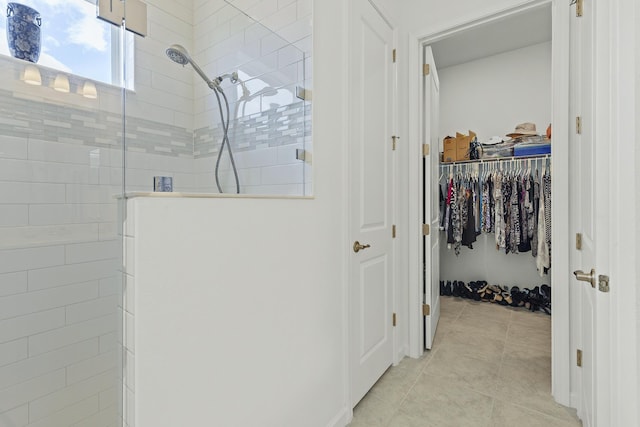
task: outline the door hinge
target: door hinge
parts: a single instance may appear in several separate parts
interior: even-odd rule
[[[582,121],[580,116],[576,117],[576,132],[577,134],[581,134],[582,132]]]
[[[396,313],[393,313],[392,316],[392,323],[393,327],[396,327],[397,323],[397,318]]]
[[[394,238],[395,239],[397,234],[396,231],[396,225],[392,225],[392,238]]]
[[[599,286],[599,290],[602,292],[606,293],[610,291],[609,280],[609,276],[605,275],[599,275],[598,278]]]
[[[396,49],[393,49],[392,53],[393,63],[396,63],[397,57],[397,53]]]
[[[426,304],[423,304],[422,308],[422,312],[423,316],[429,316],[430,314],[430,305]]]
[[[582,350],[578,349],[577,352],[577,365],[578,367],[582,367]]]
[[[576,5],[576,17],[582,17],[583,15],[583,5],[584,1],[582,0],[572,0],[570,4],[571,5]]]
[[[428,76],[430,73],[430,65],[428,64],[424,64],[423,67],[423,74],[424,76]]]
[[[395,151],[397,147],[397,140],[398,140],[401,138],[397,136],[392,136],[392,149]]]
[[[424,157],[428,156],[430,152],[430,145],[428,144],[423,144],[422,147],[422,153]]]
[[[428,236],[430,233],[430,225],[428,224],[423,224],[422,229],[423,234],[424,236]]]
[[[576,236],[576,249],[578,250],[582,250],[582,235],[581,233],[577,233]]]

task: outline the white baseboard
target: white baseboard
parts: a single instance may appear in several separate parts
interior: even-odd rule
[[[327,427],[345,427],[351,422],[353,417],[353,410],[347,407],[343,407],[341,411],[327,424]]]
[[[405,344],[405,346],[401,346],[397,351],[393,362],[394,366],[398,364],[408,353],[408,348]]]

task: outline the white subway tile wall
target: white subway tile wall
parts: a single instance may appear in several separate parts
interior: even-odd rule
[[[14,426],[117,426],[134,424],[135,314],[135,232],[134,211],[123,219],[124,206],[115,198],[123,192],[123,135],[126,139],[126,191],[152,191],[154,175],[174,176],[175,190],[186,192],[215,192],[214,165],[221,138],[217,101],[195,73],[168,61],[164,50],[173,43],[183,44],[212,76],[238,69],[250,96],[245,96],[242,87],[223,83],[231,101],[233,142],[244,194],[311,194],[311,167],[295,158],[295,150],[311,146],[311,103],[295,97],[297,85],[311,90],[311,0],[238,0],[231,2],[252,18],[262,22],[260,26],[223,0],[148,0],[149,37],[136,39],[136,78],[135,93],[98,84],[98,99],[89,100],[76,93],[82,82],[70,77],[72,93],[60,94],[47,86],[56,73],[41,67],[44,86],[28,86],[21,81],[24,62],[0,57],[0,196],[0,421]],[[220,172],[225,188],[233,188],[229,159],[225,156]],[[126,96],[126,120],[122,116],[122,96]]]
[[[246,2],[242,11],[224,1],[195,1],[192,6],[187,2],[170,6],[159,0],[149,3],[149,37],[137,40],[137,65],[136,92],[127,94],[127,191],[152,191],[154,176],[173,176],[174,192],[218,192],[214,177],[215,159],[208,162],[198,162],[201,157],[217,157],[223,134],[218,102],[214,94],[191,69],[171,63],[163,52],[173,43],[183,44],[210,77],[238,70],[243,85],[233,85],[226,81],[222,85],[231,104],[230,141],[236,158],[242,163],[242,152],[256,150],[266,157],[271,156],[265,149],[291,144],[291,153],[295,156],[295,149],[311,142],[311,105],[295,97],[297,85],[310,89],[311,0],[261,5],[262,1]],[[239,175],[252,177],[246,181],[241,179],[241,193],[267,193],[286,190],[286,195],[303,195],[310,186],[310,164],[297,161],[303,168],[288,168],[293,174],[286,180],[287,187],[274,187],[268,182],[262,184],[256,171],[239,171]],[[224,192],[235,192],[233,176],[220,169]],[[296,24],[299,31],[285,39],[273,31]],[[255,19],[263,15],[251,16],[250,8],[266,12],[271,21],[257,24]],[[193,26],[187,18],[189,7],[193,7]],[[223,155],[223,164],[229,163],[226,151]],[[201,165],[209,165],[205,171],[196,170]],[[289,165],[269,162],[268,166]],[[305,52],[292,44],[301,44]]]
[[[0,425],[39,427],[85,425],[98,426],[119,426],[120,377],[119,358],[122,351],[116,340],[120,316],[122,247],[117,232],[117,207],[115,195],[122,192],[122,144],[121,91],[100,85],[100,99],[90,101],[74,92],[61,95],[45,85],[35,87],[24,84],[19,78],[25,63],[9,58],[0,58],[4,78],[0,87]],[[43,81],[51,78],[50,71],[42,68]],[[70,78],[73,88],[79,84]]]
[[[311,66],[311,0],[252,1],[230,1],[231,5],[218,2],[195,0],[194,56],[202,61],[202,66],[209,75],[225,74],[237,71],[241,80],[239,86],[223,81],[223,86],[230,102],[230,117],[229,136],[239,172],[242,193],[257,194],[309,194],[311,179],[310,164],[295,159],[296,148],[306,148],[311,141],[311,102],[296,98],[296,87],[311,90],[310,70]],[[214,192],[215,188],[212,168],[218,155],[223,134],[223,127],[219,119],[219,107],[216,99],[203,82],[196,79],[194,101],[194,153],[198,174],[195,184],[198,192]],[[226,192],[234,191],[235,185],[226,149],[223,155],[219,174]],[[278,183],[271,182],[273,168],[280,165]],[[286,149],[290,155],[283,157],[270,152]]]

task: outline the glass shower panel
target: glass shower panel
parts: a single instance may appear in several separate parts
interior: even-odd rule
[[[122,89],[74,74],[75,65],[62,57],[54,58],[46,45],[52,40],[43,33],[42,62],[49,63],[56,59],[58,67],[54,68],[0,54],[0,426],[121,426],[121,362],[122,240],[119,230],[119,206],[117,196],[123,192],[122,141]],[[70,27],[78,22],[68,20],[60,22]],[[5,28],[0,28],[0,33],[4,38]]]
[[[136,91],[127,94],[127,151],[126,188],[128,192],[154,192],[154,177],[169,177],[174,192],[211,194],[215,193],[302,196],[311,194],[311,129],[310,26],[310,14],[298,19],[295,13],[288,24],[302,30],[279,31],[251,17],[255,8],[272,5],[278,13],[275,2],[254,1],[249,9],[242,10],[229,2],[195,0],[190,11],[184,5],[161,1],[148,9],[150,31],[146,38],[137,40],[136,53],[148,58],[149,62],[137,64]],[[308,0],[288,4],[309,11],[296,3],[311,4]],[[164,51],[177,44],[171,51],[170,59]],[[161,26],[171,31],[152,31]]]

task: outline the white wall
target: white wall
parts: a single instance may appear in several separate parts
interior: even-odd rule
[[[551,43],[548,42],[511,51],[467,63],[437,70],[440,80],[440,133],[443,137],[447,135],[455,136],[456,131],[467,134],[469,130],[474,130],[481,142],[493,136],[503,136],[513,131],[518,123],[534,122],[540,135],[544,133],[551,120]]]
[[[636,117],[635,123],[636,139],[640,133],[640,50],[637,49],[640,47],[640,31],[638,25],[640,22],[640,7],[636,7],[635,25],[636,41],[636,62],[636,78],[635,85],[636,91],[635,95]],[[637,344],[640,343],[640,291],[636,291],[637,299],[637,323],[636,328],[637,332],[636,347],[636,354],[640,354],[640,346]],[[636,168],[636,181],[635,188],[640,190],[640,168]],[[640,198],[636,193],[636,215],[640,214]],[[640,150],[636,149],[635,164],[640,166]],[[640,227],[637,226],[635,242],[640,242]],[[640,278],[640,263],[636,263],[636,278]],[[638,360],[637,372],[640,373],[640,356]],[[640,390],[640,375],[638,375],[638,381],[637,390]],[[638,419],[640,419],[640,405],[638,405]]]
[[[517,124],[525,122],[535,122],[539,133],[543,134],[551,120],[551,42],[507,52],[439,70],[440,88],[440,135],[455,135],[456,131],[466,134],[469,129],[476,132],[480,141],[486,140],[493,136],[502,136],[513,131]],[[537,271],[535,261],[530,252],[506,255],[503,250],[496,252],[494,234],[480,235],[472,250],[463,246],[459,257],[444,244],[441,248],[440,280],[457,280],[468,281],[485,280],[492,284],[532,288],[544,284],[550,284],[550,275],[540,276]]]
[[[250,200],[140,198],[132,200],[135,226],[134,248],[135,278],[135,352],[136,426],[200,425],[205,421],[212,425],[239,426],[324,426],[338,413],[343,403],[343,378],[341,281],[338,256],[330,255],[340,243],[336,233],[326,233],[324,220],[315,214],[319,204],[316,200]]]

